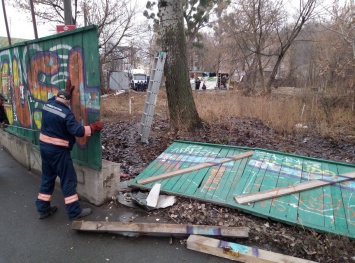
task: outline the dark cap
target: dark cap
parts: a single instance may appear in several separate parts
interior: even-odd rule
[[[60,90],[57,94],[57,97],[65,100],[71,100],[71,94],[68,92],[64,90]]]

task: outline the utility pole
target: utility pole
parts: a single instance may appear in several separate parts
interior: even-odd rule
[[[87,6],[85,1],[84,4],[84,25],[87,26],[88,25],[87,16]]]
[[[33,0],[30,0],[31,11],[32,17],[33,28],[34,28],[35,39],[38,39],[37,27],[36,22],[34,9]]]
[[[7,17],[6,13],[5,4],[4,0],[2,0],[3,11],[5,23],[7,32],[7,34],[9,45],[11,45],[11,38],[8,25]]]
[[[71,0],[64,0],[64,21],[65,25],[71,25],[73,24],[72,17]]]

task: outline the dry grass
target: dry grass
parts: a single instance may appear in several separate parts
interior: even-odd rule
[[[288,92],[285,94],[280,90],[267,97],[262,96],[250,97],[242,96],[240,92],[232,90],[228,91],[220,91],[216,90],[206,91],[193,91],[193,94],[197,109],[201,118],[208,123],[228,125],[230,119],[237,117],[250,117],[259,119],[265,124],[282,133],[290,133],[303,130],[311,130],[316,132],[323,136],[337,137],[338,136],[355,136],[355,113],[348,105],[336,103],[329,103],[323,101],[332,101],[321,96],[317,93],[306,92],[292,93]],[[106,121],[116,121],[134,119],[140,119],[142,114],[145,100],[145,93],[130,91],[130,92],[115,96],[113,95],[102,99],[101,114]],[[166,93],[165,89],[161,89],[159,94],[156,107],[156,118],[168,119],[169,114],[168,110]],[[308,129],[300,128],[296,128],[297,124],[308,127]],[[129,103],[131,97],[131,113],[129,115]]]

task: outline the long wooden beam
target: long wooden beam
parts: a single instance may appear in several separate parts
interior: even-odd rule
[[[242,245],[236,243],[228,242],[206,237],[194,235],[190,235],[187,241],[187,248],[193,250],[229,259],[240,262],[255,263],[316,263],[313,261],[307,260],[290,256],[259,249],[254,247],[250,247]]]
[[[72,226],[72,230],[88,231],[111,232],[132,232],[144,234],[168,234],[187,235],[194,234],[212,236],[237,237],[240,238],[248,238],[249,234],[249,227],[228,227],[220,226],[198,225],[167,224],[159,223],[149,223],[127,222],[84,221],[73,221]]]
[[[137,183],[140,184],[145,184],[164,179],[176,176],[182,174],[209,167],[232,161],[249,157],[253,155],[254,151],[248,151],[243,153],[242,153],[229,157],[224,158],[217,161],[203,163],[190,167],[162,174],[144,179],[138,180]]]
[[[332,181],[324,179],[320,179],[309,181],[302,183],[296,184],[281,188],[277,188],[270,190],[249,194],[236,196],[235,199],[239,204],[244,204],[274,198],[281,196],[295,193],[323,186],[329,185],[346,181],[351,180],[355,178],[355,172],[351,172],[347,173],[341,174],[337,176],[343,178],[336,181]]]

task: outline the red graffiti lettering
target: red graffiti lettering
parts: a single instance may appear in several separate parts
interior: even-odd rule
[[[75,86],[75,88],[72,95],[71,108],[78,122],[84,125],[88,125],[88,117],[86,111],[86,107],[81,100],[80,93],[80,87],[85,87],[86,83],[84,83],[85,77],[84,79],[84,74],[85,74],[83,65],[84,65],[83,59],[82,55],[81,50],[74,49],[70,52],[68,61],[69,77],[71,80],[72,86]],[[87,145],[88,139],[87,137],[82,137],[80,138],[76,138],[79,147],[83,147]],[[84,93],[84,89],[82,92]]]

